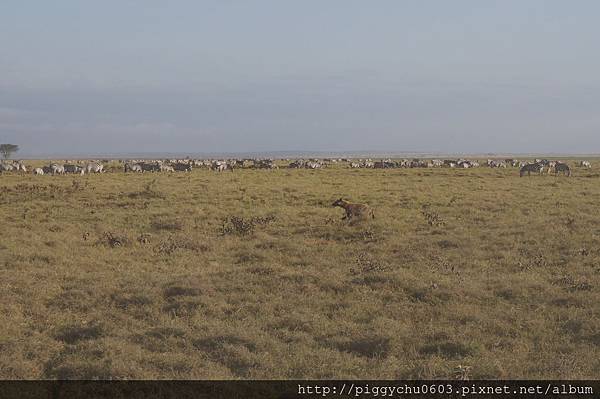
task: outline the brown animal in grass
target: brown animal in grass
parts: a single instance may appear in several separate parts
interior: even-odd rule
[[[372,209],[368,205],[364,204],[360,204],[350,203],[340,198],[333,203],[332,206],[337,206],[343,208],[347,214],[341,220],[356,218],[364,218],[369,216],[374,219],[374,213]]]

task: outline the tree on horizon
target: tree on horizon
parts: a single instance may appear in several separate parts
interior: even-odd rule
[[[4,159],[9,159],[10,156],[14,153],[19,151],[19,146],[14,144],[0,144],[0,152],[2,155]]]

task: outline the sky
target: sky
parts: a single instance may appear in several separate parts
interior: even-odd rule
[[[600,153],[600,2],[588,0],[569,1],[541,0],[385,0],[371,1],[339,0],[214,0],[100,0],[1,0],[0,5],[0,142],[20,144],[22,154],[76,154],[149,152],[374,151],[424,151],[454,153]]]

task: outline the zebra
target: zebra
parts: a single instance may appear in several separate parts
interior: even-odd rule
[[[83,169],[88,173],[103,173],[104,171],[104,166],[100,163],[94,162],[86,164],[88,165]]]
[[[563,172],[564,175],[568,177],[572,176],[571,175],[570,167],[565,163],[563,163],[557,162],[555,165],[555,175],[557,175],[558,176],[560,172]]]
[[[27,168],[25,166],[22,162],[23,161],[12,161],[10,162],[0,163],[0,171],[17,171],[27,172]]]
[[[276,169],[277,167],[272,159],[256,159],[252,160],[252,166],[250,167],[257,169]]]
[[[584,161],[580,161],[579,165],[580,167],[589,168],[587,169],[591,168],[591,163],[588,161],[582,160]]]
[[[16,171],[21,171],[26,173],[27,172],[27,168],[26,167],[23,163],[22,161],[15,161],[14,163],[13,161],[13,166]]]
[[[543,172],[543,165],[540,163],[530,163],[532,164],[527,164],[521,167],[520,172],[520,177],[524,177],[525,173],[529,176],[532,172],[540,174]]]
[[[144,162],[139,164],[143,172],[156,172],[160,170],[160,165],[157,163],[146,163]]]
[[[192,166],[191,164],[181,163],[175,163],[173,166],[174,170],[177,171],[182,171],[191,172],[192,170]]]
[[[66,164],[62,167],[64,167],[65,173],[79,174],[83,175],[85,172],[85,170],[79,166],[71,164]]]
[[[38,168],[40,167],[33,169],[33,174],[36,175],[44,175],[44,171],[43,168]]]
[[[129,163],[125,163],[124,167],[124,171],[125,173],[130,172],[142,173],[143,172],[142,167],[138,164],[137,163],[133,164]]]
[[[229,164],[225,161],[214,161],[211,166],[212,171],[223,172],[229,169],[232,173],[234,169],[231,164]]]
[[[65,174],[65,170],[64,166],[55,163],[50,165],[50,169],[52,174],[54,175],[59,174]]]
[[[490,168],[506,168],[507,166],[505,161],[499,160],[489,160],[488,159],[487,164]]]
[[[305,163],[307,162],[302,159],[297,159],[299,160],[295,160],[290,163],[289,162],[288,168],[296,169],[305,167]]]
[[[310,169],[319,169],[322,167],[322,163],[318,161],[308,161],[304,166],[305,168]]]

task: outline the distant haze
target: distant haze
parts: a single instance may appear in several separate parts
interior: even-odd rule
[[[473,153],[600,153],[600,54],[598,50],[600,2],[537,0],[472,1],[383,0],[374,2],[346,0],[263,1],[121,0],[88,1],[74,0],[33,1],[3,0],[0,6],[0,142],[20,145],[20,155],[159,153],[262,153],[274,151]]]

